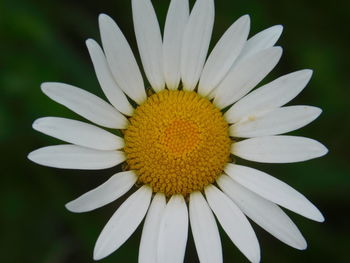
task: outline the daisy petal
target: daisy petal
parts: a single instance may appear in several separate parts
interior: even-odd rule
[[[109,255],[119,248],[131,235],[136,229],[143,219],[146,213],[149,206],[152,194],[151,188],[147,186],[143,186],[136,192],[127,199],[118,209],[113,215],[104,228],[101,233],[95,245],[94,252],[94,260],[99,260]]]
[[[214,21],[214,4],[213,0],[197,0],[192,10],[184,33],[182,46],[181,63],[181,76],[184,90],[194,90],[200,77],[207,54],[210,42]]]
[[[99,150],[113,150],[120,149],[124,147],[124,140],[121,138],[96,126],[79,121],[62,118],[54,117],[45,117],[36,120],[33,124],[33,129],[34,129],[45,134],[70,143],[82,146]]]
[[[130,190],[137,180],[136,174],[132,171],[127,171],[125,172],[121,172],[116,174],[104,183],[96,188],[86,193],[74,200],[66,204],[66,207],[69,211],[77,213],[86,212],[94,210],[112,202],[120,197]]]
[[[295,224],[291,220],[277,205],[257,195],[235,182],[226,175],[223,175],[218,178],[217,182],[220,187],[240,208],[245,214],[257,224],[281,241],[292,247],[302,250],[307,248],[307,243]]]
[[[96,41],[92,39],[87,39],[86,43],[99,83],[104,93],[112,105],[121,112],[126,115],[131,116],[134,110],[134,109],[129,102],[127,98],[123,92],[118,86],[111,72],[106,59],[104,53],[102,49]]]
[[[283,26],[281,25],[275,25],[260,32],[255,35],[248,40],[245,45],[240,55],[237,59],[237,62],[250,56],[260,51],[274,46],[277,41],[281,35],[283,30]]]
[[[223,193],[213,185],[210,185],[205,188],[205,194],[207,198],[208,202],[210,206],[217,218],[223,228],[232,241],[243,254],[252,262],[260,262],[260,249],[258,241],[254,231],[251,226],[248,220],[237,206]]]
[[[234,123],[251,114],[255,114],[280,107],[287,103],[297,96],[305,87],[309,81],[312,75],[312,70],[301,70],[283,76],[253,91],[233,105],[225,114],[224,116],[229,123]]]
[[[201,76],[198,89],[198,93],[203,96],[207,96],[219,83],[223,79],[230,69],[236,59],[240,53],[247,39],[249,31],[250,25],[250,19],[248,15],[245,15],[240,18],[234,23],[230,27],[221,38],[214,48],[206,62]]]
[[[255,169],[243,166],[231,164],[228,164],[225,168],[225,173],[229,175],[233,179],[240,184],[264,198],[284,207],[307,218],[320,222],[324,222],[324,218],[318,209],[300,193],[285,183],[265,173]]]
[[[158,192],[153,199],[147,214],[142,232],[141,240],[140,244],[139,253],[139,263],[157,262],[158,237],[159,231],[159,227],[163,213],[165,209],[166,205],[166,200],[164,194]]]
[[[184,259],[188,232],[188,213],[185,201],[182,195],[173,195],[170,199],[166,207],[161,220],[159,233],[158,244],[158,262],[177,263],[182,263]]]
[[[200,192],[194,192],[190,194],[189,211],[191,227],[199,259],[201,263],[219,263],[223,261],[222,256],[222,251],[220,238],[217,225],[214,217],[206,201]]]
[[[230,127],[230,135],[234,137],[248,138],[281,134],[296,130],[310,123],[314,120],[321,114],[322,110],[316,107],[306,106],[291,106],[287,107],[279,108],[270,111],[264,114],[258,115],[250,115],[246,118],[235,124]]]
[[[188,0],[171,0],[166,19],[164,31],[163,48],[163,61],[165,80],[168,88],[175,91],[178,87],[180,80],[180,72],[181,50],[184,31],[189,17],[189,7]]]
[[[163,75],[163,71],[162,44],[162,40],[159,26],[157,18],[154,9],[150,0],[132,0],[132,10],[135,33],[137,41],[139,51],[144,69],[147,77],[152,87],[155,91],[159,91],[163,90],[165,84]]]
[[[36,150],[32,152],[28,155],[28,159],[32,161],[41,165],[57,168],[70,169],[95,170],[110,168],[119,164],[125,160],[125,156],[123,152],[117,151],[101,151],[74,145],[58,145],[54,146],[50,146],[41,148]]]
[[[289,163],[305,161],[319,157],[324,155],[328,152],[327,148],[315,140],[303,137],[293,136],[267,136],[265,137],[259,137],[248,139],[232,144],[231,152],[235,155],[247,160],[266,163]]]
[[[273,47],[259,52],[252,56],[251,56],[237,64],[228,74],[215,90],[215,97],[213,103],[221,109],[235,102],[252,90],[275,66],[278,62],[282,54],[282,49],[279,47]]]
[[[110,17],[102,13],[99,17],[100,32],[103,46],[110,69],[119,87],[132,99],[139,104],[142,104],[147,98],[141,73],[131,49],[127,41],[117,25]]]
[[[50,82],[51,83],[43,83],[41,86],[43,93],[53,100],[61,104],[90,121],[104,127],[118,129],[125,129],[128,124],[128,120],[122,114],[109,104],[103,100],[96,96],[86,91],[76,87],[67,84]]]

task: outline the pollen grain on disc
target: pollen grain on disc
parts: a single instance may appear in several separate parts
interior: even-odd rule
[[[167,195],[180,194],[186,196],[194,191],[201,191],[207,185],[214,182],[217,177],[221,174],[225,165],[229,161],[231,141],[228,130],[228,125],[219,109],[208,100],[199,96],[197,93],[188,91],[173,91],[165,90],[151,96],[141,105],[135,111],[130,120],[130,124],[125,133],[125,150],[127,157],[127,162],[131,170],[135,171],[139,177],[139,183],[150,185],[154,192],[161,192]]]

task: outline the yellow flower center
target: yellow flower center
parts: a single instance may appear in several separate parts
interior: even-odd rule
[[[180,91],[171,91],[165,90],[151,96],[141,105],[135,111],[130,120],[130,124],[125,133],[125,151],[127,155],[127,162],[131,169],[137,173],[139,183],[150,185],[154,192],[161,192],[167,195],[180,194],[186,196],[194,191],[201,191],[207,185],[214,182],[217,177],[221,174],[225,165],[229,161],[231,141],[228,131],[228,125],[219,109],[206,99],[201,97],[196,92]]]

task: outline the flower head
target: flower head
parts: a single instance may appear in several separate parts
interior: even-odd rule
[[[282,26],[273,26],[248,39],[250,20],[247,15],[241,17],[227,30],[206,59],[214,21],[214,0],[197,0],[190,13],[187,0],[172,0],[168,11],[163,38],[150,0],[132,0],[135,33],[144,71],[150,84],[150,88],[145,88],[141,73],[127,41],[115,22],[106,15],[100,15],[99,22],[103,49],[92,38],[86,42],[98,80],[110,104],[83,90],[63,83],[44,83],[41,88],[47,96],[97,125],[63,118],[49,117],[36,120],[33,125],[34,129],[67,142],[68,144],[44,147],[29,154],[28,159],[43,165],[68,169],[105,169],[124,163],[122,172],[118,172],[103,184],[65,205],[71,212],[87,212],[108,204],[126,193],[135,185],[138,189],[120,206],[102,231],[95,245],[94,260],[104,258],[120,247],[130,236],[145,217],[139,253],[139,262],[183,262],[190,222],[200,262],[223,262],[221,242],[215,217],[232,241],[251,262],[260,262],[259,243],[247,217],[283,242],[297,249],[306,249],[306,242],[296,226],[280,207],[281,206],[316,221],[324,220],[318,209],[301,194],[286,184],[262,171],[236,164],[235,156],[251,161],[267,163],[290,163],[308,160],[327,154],[327,149],[317,141],[302,137],[279,135],[301,128],[316,119],[322,113],[319,108],[308,106],[283,106],[299,94],[311,78],[312,70],[302,70],[285,75],[252,91],[275,66],[281,57],[282,49],[274,46],[282,32]],[[121,130],[117,135],[100,127]]]

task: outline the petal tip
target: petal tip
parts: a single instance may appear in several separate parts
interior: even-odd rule
[[[273,27],[279,35],[281,35],[283,31],[284,28],[283,25],[280,24],[278,25],[273,26]]]
[[[35,157],[35,151],[30,152],[27,156],[27,159],[33,162],[35,162],[34,158],[35,159],[34,155]]]
[[[88,48],[94,45],[95,45],[96,41],[94,39],[90,38],[89,38],[87,39],[86,39],[85,43]]]
[[[306,250],[307,248],[307,243],[305,239],[304,238],[301,242],[300,240],[300,244],[296,246],[296,249],[301,250]]]
[[[72,202],[67,202],[69,203],[65,204],[65,208],[69,211],[74,213],[78,213],[81,212],[77,210],[74,205],[74,201],[70,201]]]

